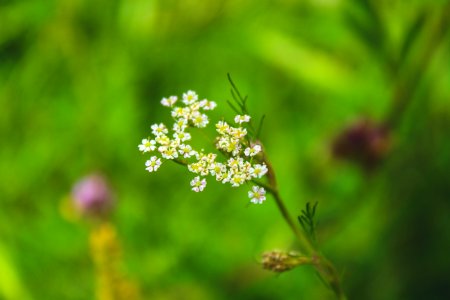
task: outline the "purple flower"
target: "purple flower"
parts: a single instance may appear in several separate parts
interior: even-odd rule
[[[344,129],[334,141],[333,146],[333,153],[336,158],[344,159],[356,162],[357,163],[367,170],[371,170],[378,166],[380,162],[384,159],[388,152],[390,147],[390,133],[388,128],[382,125],[375,124],[369,120],[365,119],[359,121]]]
[[[114,201],[112,193],[104,177],[97,175],[90,175],[83,178],[74,185],[72,192],[72,197],[74,201],[74,204],[77,210],[84,215],[95,216],[103,216],[111,210]]]

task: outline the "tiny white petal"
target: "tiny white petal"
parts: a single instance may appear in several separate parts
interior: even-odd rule
[[[158,136],[163,135],[168,133],[168,131],[166,127],[163,123],[159,123],[161,124],[154,124],[151,126],[152,132],[155,136]]]
[[[168,98],[164,98],[161,100],[161,104],[164,106],[168,107],[172,107],[177,101],[177,97],[175,96],[171,96]]]
[[[266,199],[266,195],[265,197],[266,192],[263,187],[255,186],[253,186],[251,191],[248,192],[248,197],[249,197],[251,202],[257,204],[262,204]]]
[[[157,170],[160,166],[162,164],[160,159],[158,157],[154,156],[153,156],[148,160],[147,160],[145,164],[146,166],[146,170],[150,171],[148,172],[153,172]]]
[[[154,151],[156,149],[155,145],[155,141],[153,140],[143,139],[140,145],[138,145],[139,152],[140,151],[145,153],[146,152]]]
[[[193,91],[189,90],[188,92],[183,94],[183,103],[187,104],[185,105],[190,105],[198,101],[198,95]]]
[[[246,115],[236,115],[234,119],[235,122],[239,124],[241,124],[245,122],[249,122],[250,120],[250,116]]]
[[[192,185],[192,190],[196,192],[200,192],[203,191],[206,186],[206,179],[201,179],[201,181],[199,176],[196,176],[190,183],[191,187]]]

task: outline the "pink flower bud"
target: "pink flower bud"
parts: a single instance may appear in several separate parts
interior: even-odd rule
[[[90,175],[83,178],[74,185],[72,192],[72,197],[74,201],[74,204],[77,210],[84,215],[95,216],[103,216],[111,210],[114,201],[112,193],[105,179],[99,175]]]

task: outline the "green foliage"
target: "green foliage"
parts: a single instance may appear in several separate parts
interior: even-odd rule
[[[309,238],[313,241],[315,242],[316,240],[316,222],[314,219],[318,202],[315,202],[313,206],[311,208],[310,202],[307,202],[305,209],[302,210],[302,215],[298,216],[298,220],[305,233],[308,234]]]
[[[230,74],[228,72],[227,77],[229,82],[232,88],[230,90],[234,103],[228,100],[227,101],[228,104],[236,114],[241,115],[250,115],[247,105],[248,96],[242,97],[237,87],[233,81]],[[256,131],[253,125],[253,120],[250,120],[248,128],[251,136],[257,140],[260,136],[265,117],[263,114],[259,122]]]
[[[228,73],[227,75],[229,83],[231,84],[232,88],[230,91],[233,98],[235,104],[228,100],[227,102],[236,114],[248,114],[247,105],[247,100],[248,96],[242,97],[239,91],[236,86],[232,80],[231,75]]]

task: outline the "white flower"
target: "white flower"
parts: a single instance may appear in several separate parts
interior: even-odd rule
[[[153,172],[157,170],[160,166],[161,165],[161,161],[158,157],[154,156],[152,156],[149,161],[148,159],[145,164],[146,166],[146,170],[150,171],[148,172]]]
[[[221,177],[221,174],[225,172],[226,172],[226,167],[224,164],[220,163],[213,163],[208,166],[208,167],[210,171],[210,174],[217,177]]]
[[[169,133],[166,127],[163,123],[159,123],[161,124],[154,124],[151,126],[152,132],[155,136],[158,136]]]
[[[192,156],[194,156],[198,153],[195,150],[194,151],[190,145],[181,144],[179,147],[179,152],[184,158],[188,158]]]
[[[161,100],[161,104],[164,106],[171,107],[177,102],[177,97],[175,96],[171,96],[168,98],[164,98]]]
[[[219,133],[223,135],[227,133],[229,133],[230,126],[225,122],[223,121],[219,121],[216,125],[216,129]]]
[[[245,178],[246,176],[244,174],[240,173],[236,173],[231,177],[230,182],[233,187],[237,187],[244,183],[246,178]]]
[[[228,166],[232,169],[238,169],[244,162],[242,158],[241,157],[237,157],[237,158],[232,157],[228,159]]]
[[[163,134],[158,135],[155,139],[155,141],[161,145],[168,145],[170,142],[170,138]]]
[[[174,107],[171,113],[172,117],[178,118],[189,119],[190,113],[191,115],[191,111],[190,107]]]
[[[217,154],[211,153],[206,154],[201,153],[198,160],[203,161],[207,164],[212,164],[214,163],[217,156]]]
[[[187,119],[189,119],[190,116],[193,111],[190,107],[184,107],[182,110],[182,116],[180,117]]]
[[[158,152],[159,150],[163,158],[169,159],[173,159],[178,157],[178,153],[176,148],[172,147],[169,147],[163,146],[158,148]]]
[[[267,166],[264,164],[255,164],[251,169],[250,167],[249,172],[251,176],[256,178],[260,178],[265,175],[268,171]]]
[[[231,175],[228,171],[227,173],[226,167],[225,167],[223,172],[217,173],[216,174],[216,180],[223,183],[223,184],[229,182],[231,178]]]
[[[190,106],[189,104],[189,108],[192,112],[197,111],[201,108],[201,103],[199,102],[196,102],[192,103]]]
[[[183,94],[183,103],[187,104],[185,105],[190,105],[198,101],[198,95],[193,91],[189,90],[188,92]]]
[[[172,117],[183,117],[184,113],[183,112],[183,108],[181,107],[174,107],[171,113]]]
[[[209,125],[209,118],[205,113],[216,108],[217,104],[206,99],[199,100],[198,96],[194,91],[190,90],[183,94],[181,107],[175,106],[178,101],[176,95],[161,99],[161,105],[171,108],[171,114],[174,120],[171,130],[162,123],[152,125],[151,130],[155,137],[143,139],[138,148],[141,152],[148,152],[158,150],[160,158],[153,156],[145,162],[146,168],[150,173],[156,171],[165,159],[176,159],[180,157],[194,161],[187,164],[188,170],[196,174],[190,182],[192,190],[196,192],[204,191],[207,183],[205,176],[212,175],[217,181],[237,187],[255,178],[260,178],[269,171],[265,163],[252,165],[250,158],[262,151],[262,146],[257,144],[249,144],[245,139],[248,130],[240,125],[250,121],[250,115],[239,115],[235,116],[236,127],[231,126],[224,121],[220,121],[215,125],[218,133],[216,140],[216,148],[222,152],[228,152],[228,160],[220,162],[216,160],[218,154],[210,153],[205,153],[203,149],[197,151],[186,143],[192,139],[188,129],[193,126],[201,128]],[[248,194],[252,203],[262,203],[266,199],[263,187],[254,186]]]
[[[251,191],[248,192],[248,197],[252,200],[249,200],[253,203],[258,204],[262,204],[262,202],[266,200],[265,193],[266,195],[266,192],[263,187],[253,186]]]
[[[239,165],[239,170],[245,175],[246,179],[247,180],[251,180],[251,176],[250,172],[251,164],[249,162],[245,161],[243,163]]]
[[[232,173],[230,172],[225,172],[223,173],[218,176],[220,178],[216,180],[218,180],[222,182],[224,184],[228,182],[230,182],[232,175]],[[217,174],[216,177],[217,179]]]
[[[209,101],[205,99],[201,101],[200,102],[200,107],[201,107],[205,110],[214,110],[217,105],[214,101]]]
[[[146,152],[154,151],[156,148],[155,143],[157,143],[153,140],[143,139],[141,144],[138,146],[139,150],[140,151],[145,153]]]
[[[179,139],[173,139],[173,141],[172,139],[168,145],[170,147],[174,148],[178,148],[180,146],[181,142]]]
[[[204,114],[200,114],[199,112],[195,112],[191,115],[191,119],[194,125],[195,126],[200,128],[205,127],[209,122],[208,117]]]
[[[189,171],[197,174],[202,173],[204,172],[205,168],[204,164],[201,162],[197,162],[188,165],[188,169]]]
[[[261,150],[262,149],[260,145],[256,144],[250,147],[251,148],[246,148],[244,152],[245,155],[248,156],[254,156],[258,154]]]
[[[216,143],[216,147],[220,150],[220,149],[224,150],[228,148],[229,144],[229,137],[225,136],[221,136],[217,141]]]
[[[189,133],[181,131],[182,132],[175,132],[173,136],[176,139],[174,140],[182,141],[186,141],[191,139],[191,135]]]
[[[246,115],[236,115],[234,121],[239,124],[241,124],[245,122],[249,122],[250,120],[250,116]]]
[[[243,138],[247,134],[247,130],[246,129],[241,127],[237,128],[230,127],[230,133],[234,138],[239,139]]]
[[[187,127],[187,123],[188,123],[187,119],[183,118],[178,118],[180,119],[177,119],[173,126],[173,130],[177,132],[184,131]]]
[[[231,138],[231,139],[226,140],[226,144],[225,141],[218,145],[221,147],[219,148],[225,150],[226,152],[231,153],[235,156],[237,156],[239,153],[241,149],[241,145],[239,142],[239,140]],[[219,142],[221,142],[220,139]]]
[[[191,187],[192,185],[192,190],[196,192],[200,192],[203,191],[206,186],[206,179],[202,179],[201,181],[199,176],[196,176],[190,183]]]

